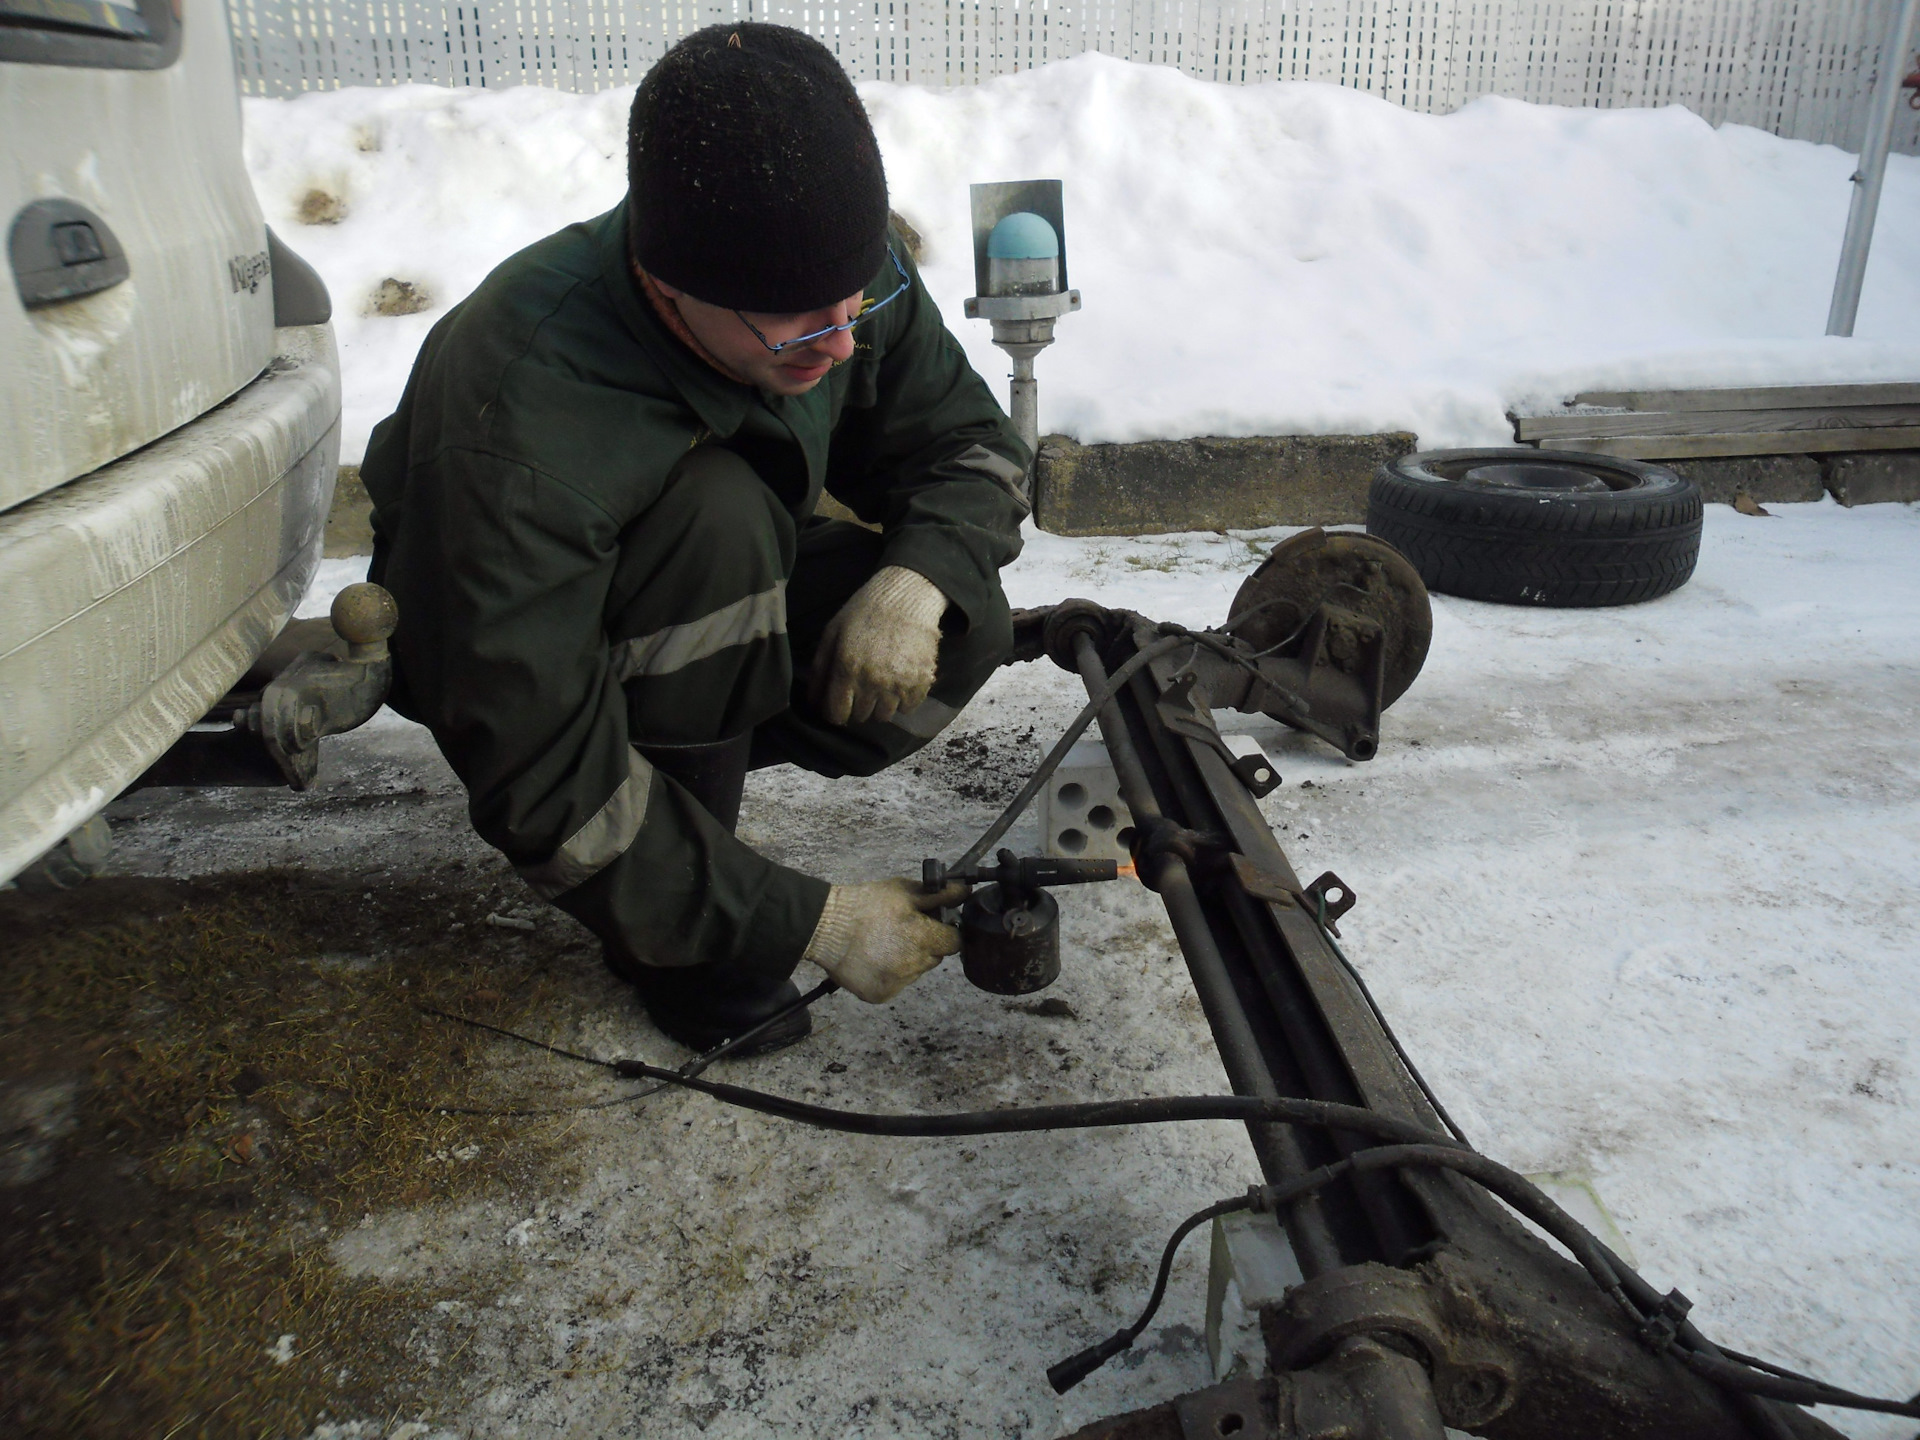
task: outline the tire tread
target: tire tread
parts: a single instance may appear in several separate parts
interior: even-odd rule
[[[1669,593],[1691,578],[1699,554],[1703,499],[1691,480],[1649,489],[1546,497],[1475,490],[1403,476],[1390,464],[1377,471],[1369,491],[1367,530],[1405,553],[1430,589],[1466,598],[1512,603],[1577,608],[1639,603]]]

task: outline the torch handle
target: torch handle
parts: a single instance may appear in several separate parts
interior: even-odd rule
[[[1002,850],[995,865],[950,869],[937,858],[923,860],[922,883],[926,893],[935,893],[953,880],[971,884],[997,882],[1014,890],[1023,891],[1066,885],[1105,882],[1118,878],[1118,862],[1111,859],[1080,860],[1050,857],[1016,858],[1010,851]]]

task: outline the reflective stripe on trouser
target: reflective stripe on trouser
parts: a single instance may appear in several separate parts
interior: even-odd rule
[[[742,458],[709,444],[693,450],[676,466],[660,499],[624,535],[606,615],[613,665],[627,696],[629,736],[637,744],[702,744],[743,735],[787,706],[793,676],[787,641],[786,591],[796,552],[796,522]]]
[[[560,846],[554,855],[540,864],[517,867],[521,875],[542,897],[551,899],[583,884],[627,850],[637,836],[646,814],[655,775],[652,765],[636,751],[628,749],[628,774],[600,809]]]
[[[994,612],[965,630],[942,637],[933,692],[921,706],[888,722],[835,727],[816,716],[805,693],[814,651],[826,623],[882,564],[883,537],[858,525],[812,518],[798,523],[743,459],[722,448],[707,444],[694,450],[677,466],[662,497],[625,535],[608,609],[608,634],[628,701],[630,738],[637,744],[702,744],[753,731],[755,765],[789,761],[828,775],[873,773],[918,749],[947,725],[996,668],[1010,643],[1010,623],[996,586]]]

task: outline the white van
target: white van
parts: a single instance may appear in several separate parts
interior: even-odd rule
[[[146,771],[233,688],[293,613],[316,568],[337,465],[340,387],[326,293],[316,274],[268,235],[243,164],[239,108],[222,0],[0,0],[0,208],[10,272],[0,279],[0,845],[0,882],[47,854]]]

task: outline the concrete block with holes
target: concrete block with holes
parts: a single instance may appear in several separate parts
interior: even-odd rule
[[[1128,861],[1133,834],[1131,813],[1120,795],[1117,777],[1102,741],[1086,737],[1075,744],[1040,795],[1038,803],[1043,853],[1053,856]],[[1266,756],[1263,748],[1253,736],[1232,733],[1221,737],[1235,757]]]

